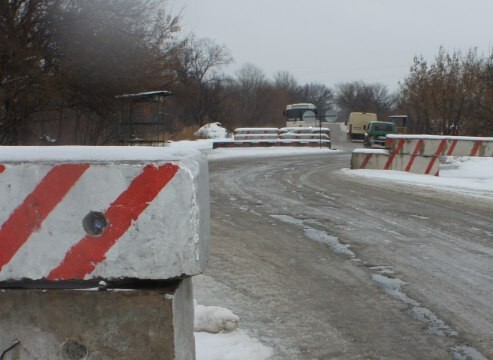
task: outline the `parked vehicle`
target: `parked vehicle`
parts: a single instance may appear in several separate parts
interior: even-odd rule
[[[355,112],[351,112],[349,116],[347,124],[348,131],[347,132],[348,138],[351,140],[359,139],[363,139],[366,132],[368,123],[372,121],[377,121],[377,116],[375,113]]]
[[[286,119],[286,127],[309,127],[320,126],[316,118],[317,114],[317,108],[314,104],[308,103],[298,103],[296,104],[291,104],[287,105],[285,110],[283,113]]]
[[[364,147],[371,147],[376,144],[381,146],[385,146],[387,134],[397,133],[397,128],[395,124],[391,122],[370,121],[367,126],[366,132],[364,135]]]

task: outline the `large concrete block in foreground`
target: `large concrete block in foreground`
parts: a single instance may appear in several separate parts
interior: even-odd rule
[[[0,209],[0,284],[28,281],[152,279],[170,279],[200,274],[203,270],[208,256],[207,247],[209,240],[209,197],[207,161],[202,155],[174,153],[162,148],[123,147],[1,147],[0,152],[0,198],[2,202]]]
[[[0,289],[0,353],[5,360],[62,359],[66,360],[141,359],[165,359],[188,360],[195,358],[193,330],[193,298],[190,277],[203,271],[207,260],[210,229],[209,216],[209,185],[207,161],[200,153],[182,154],[159,148],[129,147],[0,147]]]
[[[6,351],[3,360],[53,360],[57,359],[70,360],[172,360],[190,360],[195,358],[195,350],[193,330],[193,300],[190,277],[157,289],[105,291],[77,290],[28,290],[0,289],[0,353]]]

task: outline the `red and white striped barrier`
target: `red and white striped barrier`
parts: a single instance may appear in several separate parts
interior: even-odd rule
[[[329,135],[330,134],[330,130],[331,129],[322,127],[323,128],[317,127],[284,127],[279,129],[280,134],[285,133],[307,134],[316,133],[321,133]]]
[[[402,154],[428,156],[466,156],[493,157],[493,138],[479,137],[440,136],[428,135],[407,135],[391,134],[387,136],[386,145],[389,149],[391,153]]]
[[[278,138],[278,134],[273,134],[263,133],[261,134],[238,134],[234,135],[234,139],[237,140],[275,140]]]
[[[319,128],[303,127],[287,127],[282,129],[274,128],[239,128],[234,130],[234,140],[222,140],[213,142],[213,149],[221,148],[244,147],[260,147],[283,146],[297,146],[320,147],[331,148],[330,136],[330,129],[322,128],[321,132]]]
[[[436,157],[427,157],[415,155],[399,154],[392,154],[385,150],[371,149],[357,149],[352,151],[351,165],[351,169],[364,169],[387,170],[393,170],[404,171],[418,174],[439,175],[439,162]]]
[[[282,146],[305,147],[318,147],[331,148],[331,144],[330,140],[322,139],[323,140],[316,139],[318,140],[312,139],[281,139],[277,141],[276,146]]]
[[[279,132],[279,129],[277,128],[236,128],[234,131],[234,135],[247,134],[276,134],[276,136]]]
[[[224,148],[249,147],[263,147],[284,146],[307,147],[318,147],[331,148],[331,144],[330,140],[300,139],[280,139],[276,140],[240,140],[236,141],[232,140],[213,141],[213,149]]]
[[[0,147],[0,196],[2,203],[0,210],[0,282],[31,280],[57,281],[62,280],[121,279],[169,279],[201,273],[205,266],[209,236],[209,199],[207,161],[200,154],[188,155],[176,155],[161,148],[125,147]]]
[[[328,135],[324,133],[314,134],[297,133],[293,133],[287,132],[289,133],[283,133],[279,135],[280,140],[281,139],[316,139],[329,140],[329,136]]]

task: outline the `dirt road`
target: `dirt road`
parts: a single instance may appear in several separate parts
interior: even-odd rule
[[[383,184],[354,178],[339,169],[349,167],[350,153],[335,153],[330,155],[210,161],[212,243],[207,271],[195,281],[195,296],[201,304],[225,306],[241,316],[241,328],[276,350],[275,359],[467,359],[493,358],[493,223],[491,219],[493,205],[438,192],[423,193],[414,188]]]

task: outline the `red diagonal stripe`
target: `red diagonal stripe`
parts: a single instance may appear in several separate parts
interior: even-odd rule
[[[384,166],[384,170],[388,170],[391,168],[395,155],[400,153],[405,143],[405,139],[400,139],[397,141],[397,145],[395,148],[391,153],[387,160],[386,164]]]
[[[90,166],[87,164],[64,164],[53,167],[41,181],[31,194],[29,194],[21,205],[17,207],[0,229],[0,270],[7,264],[28,239],[33,232],[39,229],[42,223],[59,202],[64,198],[67,193],[86,170]]]
[[[385,165],[384,166],[384,170],[389,170],[392,166],[393,161],[395,156],[395,153],[391,153],[393,154],[390,154],[387,160]]]
[[[173,177],[177,172],[180,166],[169,163],[158,167],[152,165],[148,165],[144,168],[142,173],[134,179],[130,185],[110,206],[106,211],[105,216],[109,224],[102,236],[98,237],[86,236],[70,249],[63,260],[58,267],[51,271],[47,278],[49,280],[80,279],[93,271],[97,264],[103,261],[107,252],[128,229],[131,225],[140,215]]]
[[[409,162],[406,167],[404,171],[409,172],[411,169],[418,154],[421,150],[424,145],[424,141],[423,139],[419,139],[411,156]]]
[[[5,172],[5,166],[1,164],[0,165],[0,172],[1,174],[4,170]]]
[[[471,155],[469,156],[477,156],[477,154],[483,142],[479,140],[477,141],[475,141],[474,146],[471,152]]]
[[[443,152],[447,143],[447,141],[446,139],[442,139],[438,147],[436,153],[435,151],[435,156],[439,156],[442,155]]]
[[[366,155],[360,167],[360,169],[366,169],[367,166],[373,154],[371,153],[370,153]]]
[[[453,153],[457,144],[458,140],[452,140],[451,143],[450,147],[447,152],[447,156],[452,156]]]
[[[425,174],[429,174],[431,171],[434,165],[438,158],[438,156],[434,156],[430,158],[430,161],[426,170],[425,169]]]
[[[414,162],[416,158],[416,155],[411,155],[408,163],[405,169],[406,172],[409,172],[411,169]]]
[[[417,156],[420,151],[421,151],[423,146],[424,146],[424,141],[423,139],[419,139],[416,145],[412,155]]]

